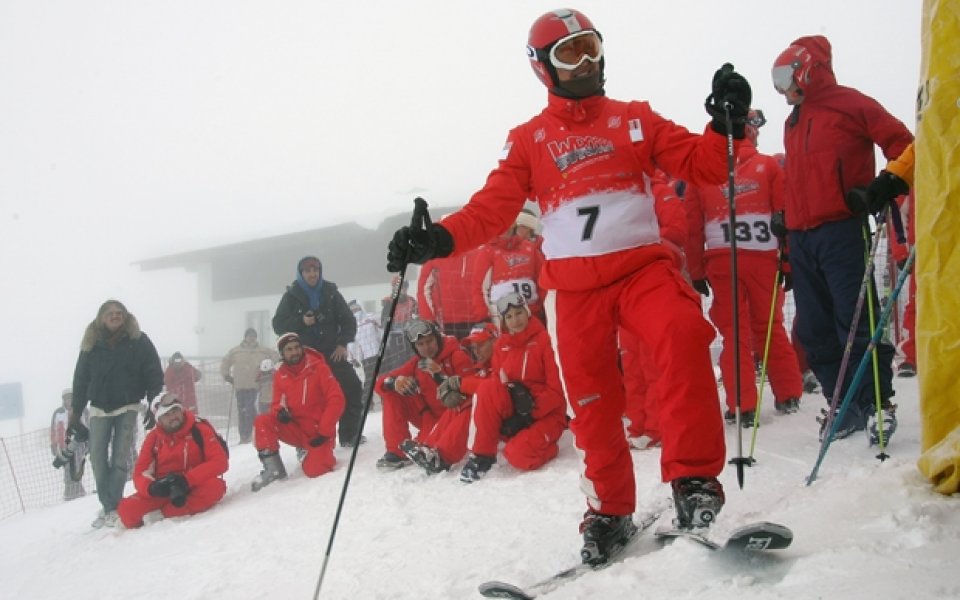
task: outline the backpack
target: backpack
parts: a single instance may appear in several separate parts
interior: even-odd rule
[[[209,422],[199,416],[195,416],[195,422],[191,429],[191,435],[203,454],[204,450],[204,442],[203,437],[197,426],[198,423],[204,423],[209,425]],[[210,425],[216,436],[217,440],[223,449],[227,457],[229,458],[229,448],[226,441],[212,425]]]

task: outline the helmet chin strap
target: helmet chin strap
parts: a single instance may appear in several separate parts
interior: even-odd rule
[[[562,82],[558,82],[552,91],[559,96],[572,99],[581,99],[596,95],[604,95],[603,84],[602,69],[598,69],[596,72],[587,77],[578,78],[568,81]]]

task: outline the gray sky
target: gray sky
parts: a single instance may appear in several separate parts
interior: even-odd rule
[[[0,267],[5,289],[0,299],[0,330],[4,339],[0,383],[24,381],[29,425],[42,425],[70,380],[82,331],[104,299],[117,296],[136,314],[163,354],[194,349],[195,281],[181,272],[139,274],[129,263],[143,258],[353,220],[375,225],[381,215],[409,210],[417,194],[438,206],[465,201],[494,166],[508,129],[542,110],[547,92],[531,72],[524,51],[529,25],[541,14],[560,5],[541,1],[367,1],[355,3],[248,0],[84,0],[0,0]],[[761,152],[779,152],[787,107],[771,86],[769,70],[774,58],[797,36],[820,33],[831,39],[837,80],[876,98],[912,129],[919,68],[920,2],[901,0],[843,1],[606,1],[572,3],[591,18],[605,38],[607,94],[616,99],[647,99],[659,113],[697,131],[708,121],[702,107],[714,70],[728,60],[753,83],[755,106],[763,109],[769,121],[760,138]]]

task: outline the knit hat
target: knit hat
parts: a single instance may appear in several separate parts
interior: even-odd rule
[[[158,418],[175,408],[179,408],[183,411],[183,406],[178,396],[174,393],[166,392],[160,396],[159,400],[156,401],[154,410],[155,412],[155,416]]]
[[[311,266],[315,266],[318,270],[322,270],[321,262],[317,257],[313,256],[305,256],[298,262],[297,269],[298,273],[302,273],[306,267]]]
[[[289,343],[293,341],[300,342],[299,337],[297,333],[293,332],[289,332],[284,334],[278,339],[277,344],[278,351],[281,353],[283,352],[285,346]]]

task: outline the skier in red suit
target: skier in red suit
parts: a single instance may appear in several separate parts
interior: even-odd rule
[[[529,197],[540,209],[545,259],[538,284],[548,290],[544,304],[567,398],[576,416],[570,424],[583,459],[582,486],[589,507],[581,524],[584,562],[598,565],[637,530],[630,517],[635,509],[636,489],[631,456],[622,423],[625,393],[617,364],[617,329],[624,326],[649,348],[663,377],[664,400],[661,408],[662,478],[672,484],[680,527],[708,526],[725,500],[717,477],[725,463],[724,431],[709,350],[715,331],[703,316],[699,297],[676,270],[670,250],[661,245],[651,186],[656,167],[695,184],[721,184],[726,178],[727,127],[724,106],[729,106],[733,137],[741,140],[751,96],[748,82],[727,64],[715,73],[706,108],[714,121],[700,136],[658,115],[646,102],[621,102],[604,95],[602,38],[590,21],[579,11],[563,9],[544,14],[532,24],[527,51],[534,71],[549,90],[546,110],[510,132],[499,163],[464,208],[436,224],[398,229],[388,248],[388,269],[399,271],[405,264],[468,251],[509,228]]]
[[[143,517],[148,513],[159,509],[165,517],[185,516],[201,512],[213,507],[226,493],[226,484],[220,476],[228,470],[228,457],[212,425],[195,417],[192,411],[186,410],[176,394],[165,393],[157,402],[154,410],[158,426],[147,433],[134,467],[133,482],[137,493],[121,500],[117,508],[118,515],[125,528],[135,528],[143,525]]]
[[[466,375],[472,372],[471,360],[454,336],[443,336],[434,322],[417,319],[408,322],[404,331],[405,338],[413,349],[415,355],[401,366],[378,379],[375,389],[383,401],[383,430],[386,452],[376,463],[379,470],[395,470],[410,464],[401,445],[405,440],[422,443],[434,428],[446,409],[438,397],[437,388],[444,378],[456,375]],[[410,424],[419,430],[415,439],[411,436]]]
[[[752,427],[758,399],[755,378],[754,357],[763,357],[778,264],[778,240],[771,230],[770,224],[774,214],[784,210],[784,180],[781,166],[775,158],[759,153],[755,147],[759,128],[765,121],[757,111],[750,111],[746,131],[747,138],[737,152],[735,171],[735,231],[730,233],[728,188],[727,184],[686,187],[685,202],[690,226],[687,253],[688,266],[695,288],[707,297],[713,288],[713,301],[708,314],[725,341],[719,360],[728,409],[725,415],[728,421],[734,422],[736,404],[733,338],[733,320],[730,247],[732,234],[736,236],[737,243],[739,320],[741,420],[744,427]],[[772,325],[767,370],[774,396],[776,412],[785,415],[797,412],[803,389],[802,378],[796,355],[783,324],[784,291],[778,287]]]
[[[509,292],[521,293],[527,302],[532,314],[543,321],[543,291],[538,284],[543,258],[540,248],[526,236],[517,233],[517,225],[513,225],[505,232],[483,246],[483,253],[478,262],[481,284],[486,294],[489,308],[489,316],[495,321],[499,319],[496,313],[496,303],[499,298]]]
[[[335,467],[334,447],[337,424],[344,410],[345,400],[343,393],[321,353],[301,344],[297,333],[285,333],[278,341],[277,346],[283,361],[274,376],[272,405],[269,412],[257,416],[254,423],[256,448],[264,469],[252,485],[254,492],[276,479],[286,478],[286,472],[279,454],[279,441],[298,448],[304,474],[308,477],[317,477],[331,471]]]
[[[422,266],[418,280],[417,300],[420,318],[437,323],[443,333],[461,339],[468,335],[473,325],[489,319],[490,315],[482,291],[482,275],[479,263],[485,256],[485,248],[481,247],[475,250],[456,257],[432,260]]]
[[[493,376],[482,383],[477,390],[474,417],[476,430],[471,455],[460,474],[461,481],[471,483],[483,477],[495,463],[499,442],[505,440],[503,454],[508,463],[520,470],[534,470],[556,457],[559,451],[558,441],[566,425],[566,405],[549,335],[541,322],[532,317],[523,295],[510,291],[496,302],[503,333],[496,342],[492,365]]]

